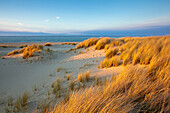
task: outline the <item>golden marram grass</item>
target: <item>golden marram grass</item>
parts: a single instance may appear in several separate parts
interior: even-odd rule
[[[95,112],[102,113],[111,112],[109,113],[116,112],[126,112],[124,113],[133,112],[169,112],[169,93],[170,67],[170,36],[164,36],[162,37],[157,37],[135,38],[127,38],[129,39],[124,38],[124,43],[121,47],[121,56],[114,56],[110,58],[106,58],[101,64],[103,65],[107,65],[107,67],[111,67],[115,65],[115,61],[114,63],[109,65],[109,62],[112,59],[119,59],[119,58],[123,60],[123,65],[127,65],[123,71],[105,84],[104,86],[92,87],[77,91],[75,91],[70,95],[69,100],[65,103],[57,104],[54,110],[54,113],[62,113],[66,112],[71,113],[78,113],[76,112],[84,113]],[[108,63],[102,63],[107,61]],[[143,64],[141,65],[135,65],[137,64]]]

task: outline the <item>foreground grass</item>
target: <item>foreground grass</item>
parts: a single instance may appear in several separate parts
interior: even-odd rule
[[[91,87],[84,90],[72,93],[69,98],[70,98],[67,103],[57,105],[57,106],[54,111],[55,113],[62,112],[74,112],[72,113],[80,112],[84,113],[95,112],[146,112],[168,112],[168,104],[169,78],[170,80],[168,69],[169,71],[170,65],[170,59],[168,58],[167,57],[166,61],[164,57],[157,61],[151,66],[148,68],[146,67],[130,66],[123,72],[119,75],[115,77],[112,81],[108,83],[103,87],[104,86],[95,87]],[[158,63],[163,62],[160,64]],[[161,68],[164,67],[163,69]]]
[[[165,36],[163,37],[158,37],[136,38],[127,38],[123,39],[123,43],[124,43],[121,47],[121,56],[115,56],[115,52],[110,58],[110,54],[105,60],[106,64],[110,63],[109,60],[113,59],[110,67],[115,66],[114,62],[118,63],[117,59],[119,58],[123,60],[123,65],[127,65],[126,69],[118,75],[113,77],[111,80],[105,82],[105,85],[96,87],[91,86],[90,88],[82,89],[84,90],[75,91],[69,96],[69,100],[64,103],[57,104],[54,110],[54,113],[62,113],[64,112],[73,113],[82,112],[80,113],[99,112],[103,113],[108,112],[126,112],[124,113],[133,112],[169,112],[169,97],[170,63],[170,36]],[[135,65],[139,63],[140,64],[146,64],[144,65]],[[104,48],[104,46],[101,47]]]

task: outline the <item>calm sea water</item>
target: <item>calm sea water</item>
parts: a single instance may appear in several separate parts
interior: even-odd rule
[[[87,39],[93,37],[91,36],[0,36],[0,43],[9,43],[24,42],[80,42]],[[111,36],[111,38],[119,38],[117,37]],[[97,38],[99,38],[98,36]]]

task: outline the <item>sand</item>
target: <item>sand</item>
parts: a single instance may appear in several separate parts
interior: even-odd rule
[[[88,49],[82,49],[74,50],[70,52],[63,52],[65,51],[75,47],[75,45],[60,45],[59,41],[55,43],[55,42],[54,41],[53,46],[46,47],[44,48],[49,48],[53,50],[53,52],[45,55],[40,58],[22,59],[21,55],[20,55],[16,57],[5,57],[5,59],[0,59],[0,112],[3,113],[8,100],[9,96],[11,96],[15,98],[18,96],[22,95],[25,91],[29,92],[29,98],[28,103],[29,107],[28,112],[34,112],[36,109],[37,102],[43,100],[47,95],[48,90],[51,86],[52,82],[56,80],[57,76],[64,80],[65,82],[62,83],[68,84],[69,83],[63,79],[67,74],[71,74],[71,76],[77,78],[79,72],[85,72],[86,70],[90,70],[90,76],[100,76],[105,77],[115,75],[119,73],[122,68],[121,66],[107,69],[102,69],[98,68],[100,64],[100,61],[104,59],[105,54],[105,50],[94,50],[94,46]],[[44,43],[12,43],[8,44],[0,44],[1,45],[14,46],[16,47],[10,47],[4,48],[0,47],[0,57],[6,56],[8,52],[17,49],[19,49],[19,45],[23,45],[25,44],[29,45],[34,44],[46,44]],[[33,92],[35,85],[38,90],[35,93]],[[62,68],[60,72],[57,72],[57,68],[60,68],[58,67]]]

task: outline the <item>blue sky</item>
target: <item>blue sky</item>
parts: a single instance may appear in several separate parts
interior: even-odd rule
[[[0,0],[0,31],[23,31],[34,32],[57,33],[65,33],[78,32],[98,30],[117,30],[142,29],[146,29],[151,26],[170,26],[170,0]]]

